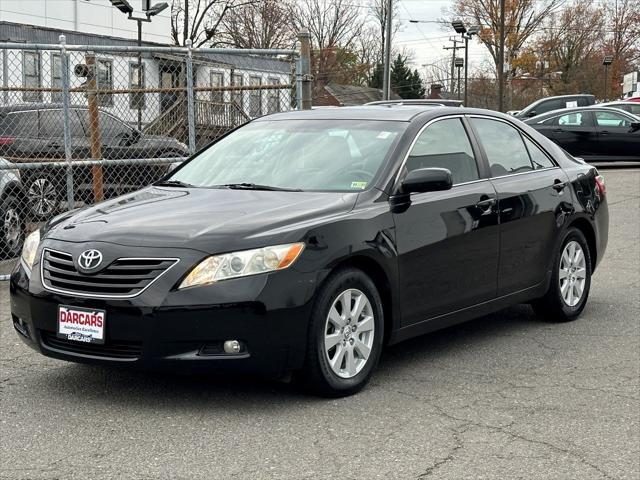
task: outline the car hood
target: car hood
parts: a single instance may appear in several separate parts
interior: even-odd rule
[[[45,227],[44,238],[73,242],[107,242],[128,246],[166,247],[195,249],[210,253],[263,246],[269,241],[284,242],[292,241],[298,230],[349,212],[355,204],[358,193],[314,192],[293,192],[195,188],[148,187],[140,191],[57,217]]]

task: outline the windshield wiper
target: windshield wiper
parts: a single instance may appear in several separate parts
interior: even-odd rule
[[[160,181],[155,183],[154,185],[159,186],[171,186],[189,188],[194,188],[195,186],[191,184],[177,180],[163,180],[165,181]]]
[[[258,190],[273,191],[280,191],[301,192],[301,189],[295,189],[263,185],[252,183],[232,183],[228,184],[224,184],[219,186],[224,187],[231,189]]]

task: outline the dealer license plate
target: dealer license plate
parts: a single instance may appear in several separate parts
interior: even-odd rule
[[[86,343],[93,343],[104,344],[104,334],[106,315],[105,310],[90,309],[71,306],[60,305],[58,309],[58,321],[57,336],[64,339]]]

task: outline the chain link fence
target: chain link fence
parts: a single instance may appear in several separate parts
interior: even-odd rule
[[[1,66],[0,79],[0,279],[5,279],[20,253],[26,235],[59,213],[98,202],[139,189],[158,180],[175,165],[230,130],[259,116],[293,109],[301,102],[295,95],[304,89],[294,85],[303,81],[295,51],[269,50],[201,49],[189,47],[68,46],[61,35],[59,45],[43,45],[0,43]]]

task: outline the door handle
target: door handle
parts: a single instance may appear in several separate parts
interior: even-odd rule
[[[490,198],[483,196],[480,201],[476,202],[476,207],[481,210],[485,213],[488,213],[496,203],[496,198]]]
[[[603,135],[609,135],[610,133],[610,132],[606,130],[604,130],[600,131],[600,134]]]
[[[566,186],[567,186],[568,182],[562,182],[561,180],[557,179],[555,179],[552,188],[558,192],[562,192]]]
[[[564,132],[564,129],[560,128],[557,128],[552,131],[555,133],[560,133]]]
[[[49,148],[59,148],[62,146],[59,143],[55,142],[50,142],[48,145]]]

